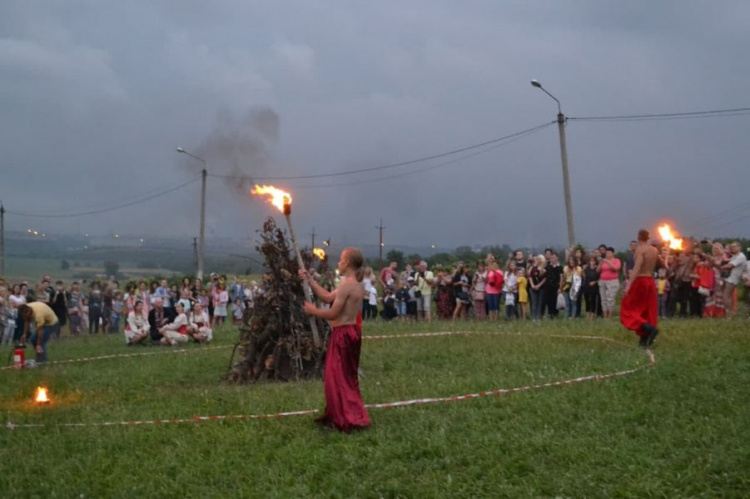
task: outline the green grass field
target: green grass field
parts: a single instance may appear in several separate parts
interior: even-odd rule
[[[197,415],[251,414],[323,408],[321,381],[234,387],[221,381],[235,334],[231,327],[217,333],[216,345],[227,345],[227,350],[188,345],[190,352],[53,365],[28,371],[0,371],[0,409],[4,423],[40,423],[45,428],[0,429],[0,497],[455,497],[548,496],[572,497],[709,496],[747,497],[750,492],[750,333],[747,321],[674,321],[665,322],[655,350],[656,363],[629,376],[465,401],[370,411],[373,428],[349,436],[317,428],[311,415],[290,418],[121,427],[56,427],[60,423],[190,418]],[[647,365],[647,357],[635,345],[636,339],[613,322],[555,322],[538,325],[509,323],[414,324],[365,324],[365,335],[454,330],[499,333],[364,341],[361,389],[367,403],[456,395],[497,388],[508,388],[598,373],[602,374]],[[115,353],[154,352],[159,348],[126,348],[120,335],[63,340],[50,344],[51,361]],[[30,399],[37,384],[49,385],[53,404],[37,408]],[[597,335],[623,343],[577,339],[575,335]]]

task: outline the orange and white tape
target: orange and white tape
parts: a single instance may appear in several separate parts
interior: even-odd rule
[[[451,396],[415,399],[384,403],[364,404],[367,409],[385,409],[419,405],[454,402],[494,396],[504,396],[522,392],[552,387],[569,385],[591,381],[598,381],[630,375],[645,369],[654,364],[656,360],[651,350],[645,350],[649,360],[647,364],[632,369],[603,374],[597,374],[532,385],[509,388],[500,388],[474,393]],[[294,411],[263,414],[195,416],[191,418],[141,420],[106,422],[80,423],[32,424],[15,424],[9,421],[3,426],[7,429],[12,430],[19,428],[71,427],[92,427],[137,426],[194,423],[213,421],[220,421],[266,419],[275,419],[314,414],[320,411],[316,409]]]

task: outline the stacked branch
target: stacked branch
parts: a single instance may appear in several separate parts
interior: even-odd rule
[[[305,300],[302,281],[298,276],[299,265],[285,231],[278,227],[271,216],[264,224],[261,234],[262,241],[257,248],[264,257],[265,266],[268,270],[269,279],[265,284],[265,292],[254,299],[254,310],[246,314],[239,328],[239,337],[232,354],[227,379],[237,383],[253,383],[266,380],[283,381],[320,377],[324,360],[323,348],[315,348],[309,317],[303,313],[303,305]],[[328,333],[328,324],[319,320],[317,324],[325,345]],[[314,256],[303,250],[301,256],[306,267],[311,268]],[[330,276],[326,262],[322,261],[317,270],[319,274]]]

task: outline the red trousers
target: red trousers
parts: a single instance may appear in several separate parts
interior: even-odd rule
[[[658,296],[654,278],[647,276],[639,276],[633,281],[621,303],[620,319],[623,326],[630,330],[634,331],[639,337],[648,334],[642,329],[644,324],[648,323],[655,327],[657,326],[658,316]]]
[[[344,432],[369,427],[370,421],[359,389],[358,378],[358,370],[360,357],[361,339],[361,327],[353,325],[334,327],[329,339],[326,355],[324,375],[324,388],[326,404],[324,415],[317,420],[328,426],[332,426]]]

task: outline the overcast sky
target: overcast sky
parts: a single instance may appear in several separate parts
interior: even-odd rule
[[[198,174],[200,163],[174,151],[179,146],[205,156],[210,173],[275,176],[333,173],[409,160],[511,134],[556,119],[556,103],[528,82],[534,77],[560,99],[568,117],[678,112],[750,106],[750,2],[640,1],[518,2],[425,0],[395,1],[297,1],[197,0],[149,1],[3,0],[0,4],[0,198],[10,212],[67,213],[107,207],[174,186]],[[495,150],[431,170],[405,175],[454,157],[374,173],[317,179],[273,182],[293,190],[295,230],[354,243],[377,242],[376,224],[383,218],[387,244],[458,246],[462,244],[563,245],[566,235],[558,136],[555,125]],[[640,227],[654,227],[663,216],[698,236],[750,234],[750,199],[750,115],[723,118],[619,122],[568,122],[567,133],[577,239],[591,246],[604,241],[623,246]],[[165,196],[117,211],[67,219],[42,219],[5,215],[8,229],[33,227],[50,232],[198,235],[199,186],[196,182]],[[247,237],[273,209],[244,193],[249,184],[211,176],[208,183],[207,234]],[[735,207],[710,223],[696,224],[709,216]]]

